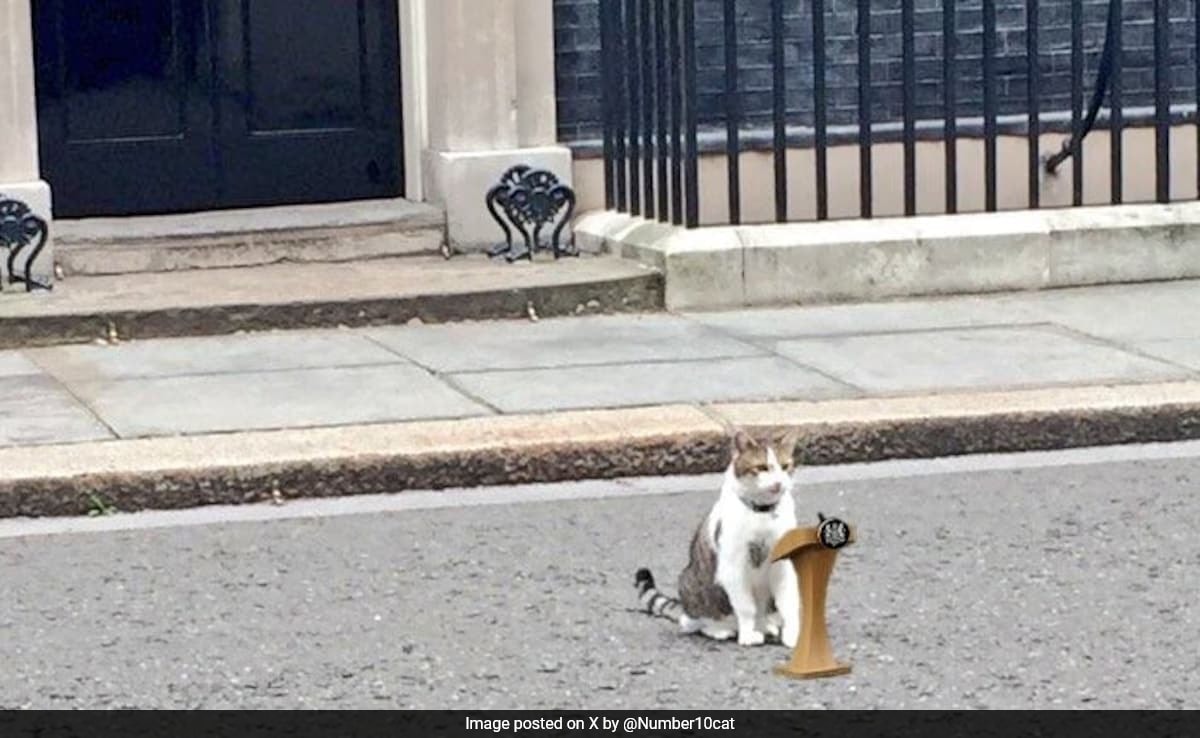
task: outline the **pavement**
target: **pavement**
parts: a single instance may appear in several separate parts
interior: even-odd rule
[[[797,506],[801,521],[832,513],[858,525],[858,541],[840,553],[829,589],[828,620],[834,653],[853,664],[849,676],[803,683],[775,677],[770,669],[787,656],[782,646],[747,648],[680,635],[667,623],[634,611],[633,571],[648,565],[669,585],[685,562],[687,538],[716,493],[712,476],[655,478],[403,494],[87,518],[0,521],[0,564],[6,574],[0,612],[0,708],[296,708],[625,709],[860,708],[1128,709],[1200,707],[1200,661],[1192,644],[1198,624],[1194,593],[1200,570],[1199,444],[1188,443],[805,468],[798,473]]]
[[[0,352],[0,515],[78,514],[96,506],[96,497],[124,510],[413,488],[529,482],[644,474],[706,472],[722,468],[726,427],[806,425],[806,460],[820,463],[1200,437],[1200,322],[1200,282],[1181,281],[863,304],[684,314],[659,313],[290,331],[18,349]]]

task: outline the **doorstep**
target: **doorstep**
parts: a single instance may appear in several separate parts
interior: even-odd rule
[[[56,264],[64,276],[101,275],[263,265],[282,262],[334,262],[413,255],[439,254],[445,241],[445,213],[427,204],[396,198],[307,205],[296,205],[163,215],[55,220],[52,225]]]
[[[476,255],[462,255],[451,258],[420,256],[335,263],[275,264],[241,268],[209,269],[65,278],[57,282],[52,292],[7,292],[0,294],[0,348],[181,336],[214,335],[261,330],[394,324],[420,321],[425,323],[661,310],[663,281],[657,270],[614,257],[586,255],[556,260],[545,258],[512,264]]]

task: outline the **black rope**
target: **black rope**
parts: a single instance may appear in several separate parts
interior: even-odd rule
[[[1047,172],[1053,174],[1058,167],[1068,158],[1079,153],[1083,140],[1092,129],[1104,98],[1107,93],[1110,82],[1113,65],[1113,41],[1117,26],[1121,21],[1116,5],[1110,0],[1108,9],[1105,38],[1098,69],[1096,85],[1079,138],[1072,137],[1065,141],[1060,151],[1049,157],[1046,163]]]

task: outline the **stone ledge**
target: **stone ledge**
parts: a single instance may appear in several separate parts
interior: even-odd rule
[[[813,304],[930,295],[962,294],[1193,278],[1200,276],[1200,202],[1004,212],[686,229],[617,214],[582,217],[576,227],[577,239],[653,266],[665,273],[667,309],[703,309],[790,304]]]
[[[590,256],[509,264],[471,255],[452,258],[414,256],[354,263],[279,264],[235,269],[190,270],[137,275],[77,277],[60,281],[52,293],[7,291],[0,296],[0,349],[118,338],[124,340],[163,337],[228,334],[240,331],[398,324],[417,319],[427,323],[528,317],[530,306],[541,316],[656,311],[662,308],[662,280],[659,272],[628,260]]]
[[[716,405],[704,408],[682,405],[424,422],[116,441],[0,449],[0,517],[84,515],[96,498],[123,511],[248,503],[291,498],[390,493],[411,490],[658,475],[712,473],[727,464],[727,427],[738,426],[760,431],[790,426],[802,429],[799,460],[812,465],[1192,439],[1200,438],[1200,382],[1178,382],[1129,386],[1101,386],[873,399]]]

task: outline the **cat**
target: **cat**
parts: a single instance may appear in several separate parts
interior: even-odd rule
[[[766,441],[757,440],[740,430],[732,436],[732,459],[726,470],[719,497],[691,539],[689,563],[678,579],[678,599],[661,594],[649,569],[638,569],[635,579],[642,611],[678,622],[684,633],[699,633],[717,640],[736,638],[740,645],[761,645],[769,636],[793,648],[799,636],[799,587],[790,561],[768,562],[769,553],[782,535],[797,526],[792,477],[798,434],[793,431]]]

